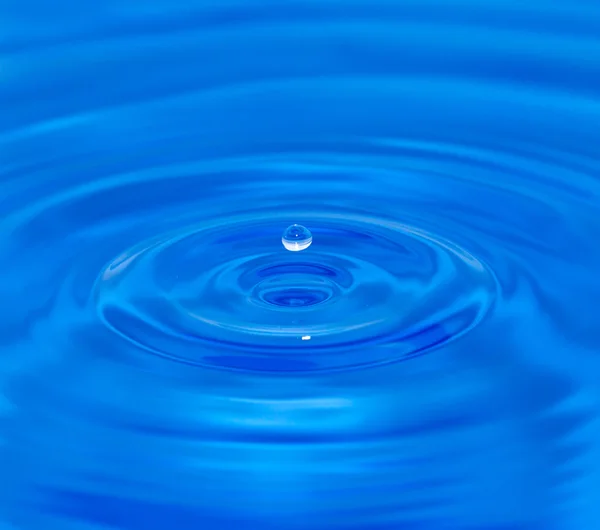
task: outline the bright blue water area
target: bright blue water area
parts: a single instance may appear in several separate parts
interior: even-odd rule
[[[213,0],[81,1],[1,0],[0,5],[0,530],[599,530],[600,523],[600,3],[595,0],[446,0]]]

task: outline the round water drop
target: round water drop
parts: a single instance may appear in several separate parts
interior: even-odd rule
[[[309,247],[312,243],[312,234],[308,229],[301,225],[297,224],[293,224],[286,229],[283,234],[282,239],[283,246],[290,251],[301,251]]]

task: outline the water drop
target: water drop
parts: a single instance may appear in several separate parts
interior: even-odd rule
[[[309,247],[312,243],[312,234],[308,229],[301,225],[297,224],[293,224],[286,229],[283,234],[282,239],[283,246],[288,250],[293,251],[301,251]]]

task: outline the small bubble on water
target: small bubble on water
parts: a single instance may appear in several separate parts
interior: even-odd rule
[[[282,239],[283,246],[290,251],[301,251],[309,247],[312,243],[312,234],[308,229],[301,225],[297,224],[293,224],[286,229],[283,234]]]

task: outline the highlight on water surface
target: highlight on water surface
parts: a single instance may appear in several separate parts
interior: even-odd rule
[[[312,243],[313,238],[311,232],[304,226],[297,224],[291,224],[284,232],[282,238],[282,243],[285,248],[290,251],[302,251],[309,247]]]

